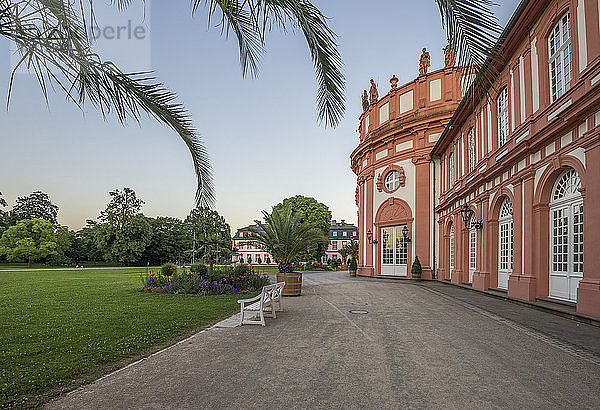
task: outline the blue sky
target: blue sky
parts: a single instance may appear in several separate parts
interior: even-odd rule
[[[333,218],[356,222],[354,195],[356,178],[349,167],[349,155],[358,143],[357,127],[360,110],[360,95],[373,77],[378,84],[380,96],[388,91],[390,78],[394,73],[403,84],[418,75],[418,60],[422,46],[431,53],[432,70],[442,67],[445,39],[435,1],[323,0],[314,2],[330,19],[330,25],[338,35],[347,81],[347,111],[344,119],[336,129],[325,129],[316,122],[316,83],[308,50],[298,33],[271,32],[258,79],[242,78],[235,39],[222,37],[218,28],[208,26],[206,13],[202,11],[192,19],[188,2],[152,1],[149,16],[133,9],[130,13],[135,23],[148,28],[148,41],[123,54],[116,53],[115,62],[125,64],[149,61],[161,81],[178,94],[190,112],[209,152],[214,170],[217,198],[216,208],[229,222],[233,230],[247,224],[284,198],[298,194],[312,196],[331,207]],[[142,211],[149,216],[167,215],[184,218],[194,206],[195,177],[187,149],[175,133],[151,120],[121,128],[114,117],[105,122],[90,105],[83,111],[68,103],[60,93],[51,94],[49,108],[45,103],[35,80],[26,74],[17,75],[9,110],[0,109],[0,191],[11,206],[17,197],[38,190],[46,191],[60,208],[58,221],[75,229],[82,227],[87,219],[96,217],[109,200],[108,191],[131,186],[146,203]],[[8,43],[0,39],[0,74],[4,72],[4,81],[0,81],[0,96],[6,97],[10,63]],[[506,23],[518,1],[504,1],[495,10],[502,24]]]

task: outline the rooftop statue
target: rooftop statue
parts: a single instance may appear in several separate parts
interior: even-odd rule
[[[394,74],[393,76],[390,80],[391,85],[391,89],[395,89],[397,88],[397,84],[399,80]]]
[[[362,97],[362,103],[363,111],[366,111],[369,107],[369,99],[367,94],[367,90],[364,90]]]
[[[378,99],[378,93],[377,88],[375,84],[373,79],[370,80],[371,85],[370,90],[370,104],[374,104],[377,103]]]
[[[450,42],[446,47],[442,48],[445,54],[445,68],[453,67],[455,65],[456,55],[456,51],[454,47]]]
[[[428,67],[430,66],[430,54],[426,51],[426,47],[422,49],[422,54],[420,58],[420,62],[419,75],[422,76],[427,74]]]

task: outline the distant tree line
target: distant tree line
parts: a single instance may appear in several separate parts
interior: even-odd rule
[[[224,218],[215,211],[201,207],[192,210],[184,221],[173,217],[146,217],[141,211],[144,201],[130,188],[111,190],[109,203],[96,220],[87,220],[84,229],[75,231],[59,224],[57,219],[59,208],[51,202],[48,194],[38,191],[26,196],[18,197],[12,210],[4,210],[8,205],[0,194],[0,261],[14,262],[43,263],[57,265],[74,265],[86,262],[106,262],[123,265],[156,265],[168,262],[190,263],[193,259],[209,264],[228,263],[231,259],[231,237],[230,228]]]

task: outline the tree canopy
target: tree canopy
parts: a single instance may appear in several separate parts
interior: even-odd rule
[[[332,214],[327,205],[319,202],[315,198],[298,195],[293,197],[284,199],[282,202],[273,207],[273,211],[282,211],[287,208],[295,215],[299,218],[299,223],[306,223],[321,231],[324,236],[328,236],[331,225]],[[324,254],[326,250],[326,244],[321,241],[318,241],[307,249],[306,253],[301,256],[303,260],[319,260]]]
[[[229,258],[232,253],[232,249],[231,229],[225,218],[218,214],[218,212],[205,207],[199,207],[192,210],[185,220],[185,224],[189,226],[191,232],[195,237],[197,247],[198,257],[211,266],[223,258]]]
[[[44,219],[55,225],[58,223],[57,218],[59,208],[51,202],[48,194],[40,191],[36,191],[27,196],[19,197],[16,199],[16,203],[11,212],[11,218],[14,222],[25,219],[32,219],[39,218]]]
[[[7,260],[11,262],[27,262],[31,263],[42,259],[46,259],[59,256],[59,248],[57,236],[54,225],[45,219],[37,218],[21,220],[15,225],[11,226],[4,232],[0,238],[0,255],[6,256]]]

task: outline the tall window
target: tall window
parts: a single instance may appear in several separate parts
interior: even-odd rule
[[[471,127],[468,133],[468,146],[469,162],[468,166],[470,172],[474,169],[476,161],[476,145],[475,138],[474,127]]]
[[[454,269],[455,265],[455,245],[454,240],[455,240],[454,236],[455,234],[454,225],[452,225],[450,229],[449,248],[449,267],[451,271]]]
[[[451,188],[454,184],[454,171],[455,173],[454,166],[454,153],[450,153],[449,158],[449,188]]]
[[[549,70],[551,85],[551,99],[553,102],[570,89],[570,82],[572,74],[571,69],[571,43],[570,16],[568,12],[556,23],[548,39],[549,45]]]
[[[507,140],[509,131],[508,94],[508,90],[506,86],[500,92],[498,96],[497,102],[498,114],[498,146],[501,146],[505,144]]]

